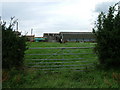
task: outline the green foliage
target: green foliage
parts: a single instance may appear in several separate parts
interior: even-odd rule
[[[14,67],[19,67],[23,65],[24,56],[24,52],[27,48],[26,47],[26,41],[25,37],[21,36],[18,34],[16,33],[18,32],[13,31],[13,27],[16,21],[11,18],[11,22],[9,26],[10,27],[6,27],[6,22],[2,22],[0,25],[1,28],[2,26],[2,67],[8,69],[10,69]]]
[[[94,29],[93,28],[93,32],[95,35],[97,44],[95,48],[95,50],[98,56],[99,60],[101,66],[108,67],[118,67],[120,64],[120,10],[116,10],[115,6],[109,8],[109,12],[106,14],[102,12],[99,14],[97,22]]]

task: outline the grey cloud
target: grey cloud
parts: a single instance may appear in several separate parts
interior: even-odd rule
[[[47,12],[51,10],[55,8],[53,7],[59,4],[59,2],[33,2],[35,3],[31,2],[4,2],[6,3],[2,3],[2,19],[6,21],[9,21],[10,19],[10,17],[15,16],[21,24],[20,25],[24,28],[27,26],[32,27],[33,24],[37,24],[45,22],[47,19],[54,16],[52,13],[49,13]]]
[[[59,4],[56,2],[40,2],[42,3],[34,2],[35,3],[31,2],[10,2],[6,3],[3,3],[2,12],[2,16],[4,19],[8,19],[12,16],[15,16],[19,18],[25,18],[27,20],[35,19],[33,20],[38,19],[40,18],[38,17],[42,17],[39,19],[44,19],[42,18],[46,17],[46,13],[45,12],[49,11],[49,10],[54,8],[54,5]]]
[[[110,1],[112,2],[104,2],[97,4],[95,8],[95,12],[99,13],[100,12],[107,12],[110,6],[112,6],[116,4],[118,2],[114,1]]]

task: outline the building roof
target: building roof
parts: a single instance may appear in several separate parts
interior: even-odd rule
[[[61,36],[63,36],[63,39],[82,39],[85,38],[83,39],[87,38],[85,39],[90,38],[94,38],[94,34],[91,32],[60,32]]]
[[[47,34],[60,34],[58,33],[44,33],[44,35]]]
[[[60,32],[60,34],[92,34],[92,32]]]

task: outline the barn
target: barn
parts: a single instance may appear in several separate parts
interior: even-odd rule
[[[71,42],[69,41],[74,42],[90,42],[95,41],[94,34],[91,32],[61,32],[59,33],[61,38],[62,38],[62,41],[66,41]]]

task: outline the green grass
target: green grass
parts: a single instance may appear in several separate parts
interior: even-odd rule
[[[29,47],[91,47],[95,45],[95,43],[82,43],[70,42],[64,43],[62,44],[54,42],[50,43],[51,42],[29,42],[27,43]]]
[[[103,70],[95,67],[94,70],[81,72],[82,71],[80,71],[62,70],[58,72],[54,72],[48,71],[47,72],[43,71],[35,70],[35,68],[30,68],[24,67],[24,69],[17,70],[15,69],[10,70],[12,71],[4,70],[3,68],[3,80],[2,82],[3,88],[120,88],[120,71],[119,69],[115,70]],[[95,45],[91,43],[68,43],[64,44],[54,43],[44,43],[34,42],[32,43],[28,43],[29,45],[29,47],[78,47],[76,46],[83,47],[92,47]],[[24,53],[28,54],[29,53],[53,53],[57,51],[49,50],[45,51],[37,50],[28,50]],[[25,64],[26,66],[29,61],[30,63],[29,59],[34,58],[47,58],[43,56],[27,56],[26,54],[25,59]],[[88,52],[92,52],[91,48],[87,50],[73,50],[72,52],[76,53],[80,52],[84,53]],[[66,55],[63,57],[59,56],[53,57],[53,56],[50,58],[75,58],[75,56],[73,55]],[[84,57],[89,58],[94,56],[91,55],[81,55],[77,57]],[[68,51],[64,51],[65,53],[70,52]],[[97,61],[97,59],[92,60],[95,61]],[[63,52],[58,52],[61,53]],[[29,60],[26,60],[27,59]]]
[[[88,72],[68,71],[64,72],[57,72],[59,73],[51,72],[46,72],[48,73],[38,71],[31,69],[26,69],[23,71],[13,70],[10,72],[9,73],[9,77],[4,81],[3,82],[3,88],[120,88],[120,70],[116,71],[112,70],[108,71],[100,70],[96,70]]]

